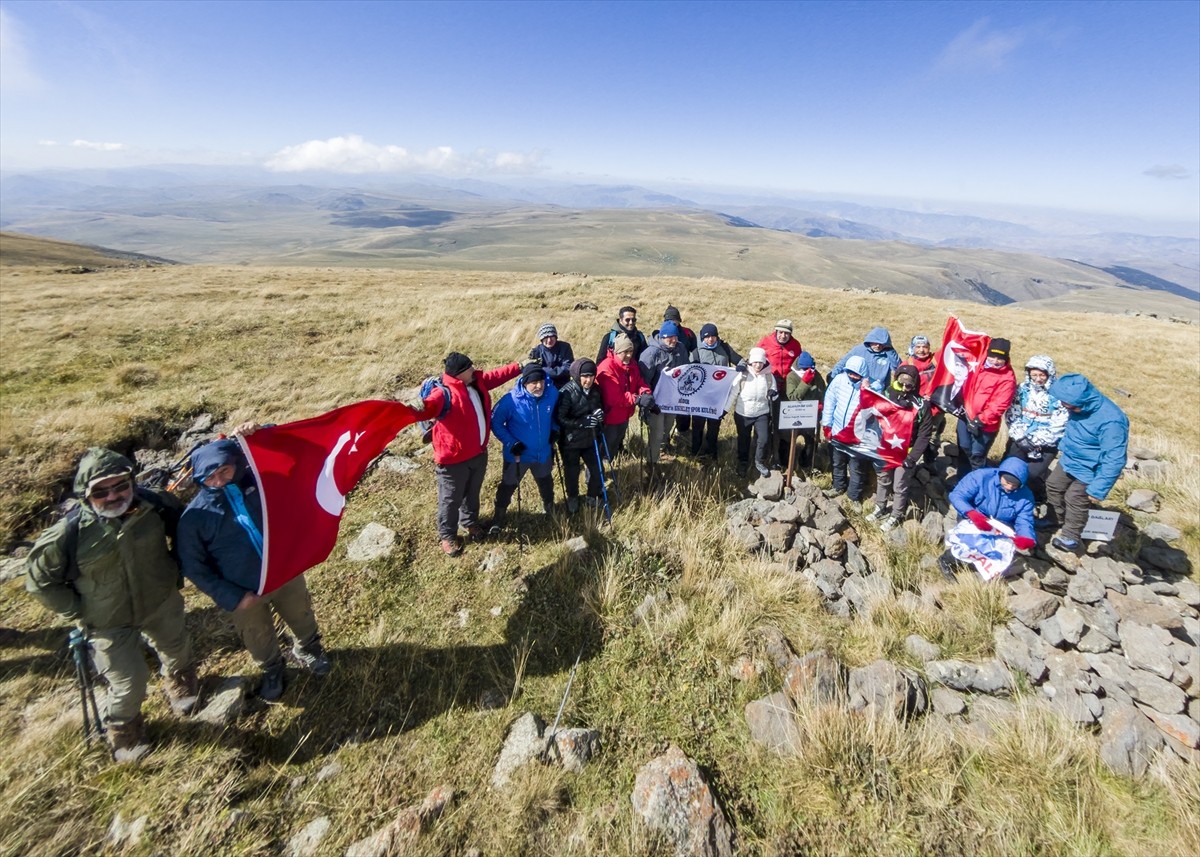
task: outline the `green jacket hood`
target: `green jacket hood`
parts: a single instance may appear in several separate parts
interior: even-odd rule
[[[80,462],[75,475],[74,492],[81,499],[86,496],[91,485],[100,480],[117,476],[132,475],[135,470],[134,464],[126,457],[106,448],[94,447],[86,451]]]

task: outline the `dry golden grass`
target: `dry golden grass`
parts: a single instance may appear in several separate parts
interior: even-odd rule
[[[1164,762],[1137,785],[1105,774],[1091,737],[1031,707],[988,737],[938,729],[936,723],[882,724],[828,711],[805,715],[810,740],[795,759],[778,759],[751,745],[741,716],[744,703],[774,689],[771,676],[740,684],[726,670],[738,655],[754,651],[761,626],[778,626],[802,652],[821,645],[852,664],[901,655],[903,636],[919,632],[955,655],[983,656],[1002,607],[995,588],[966,584],[936,613],[884,605],[868,620],[831,618],[801,579],[742,555],[724,538],[723,504],[741,495],[731,472],[675,463],[673,488],[649,498],[636,493],[636,463],[622,464],[623,496],[610,529],[586,517],[564,525],[527,514],[493,572],[478,569],[490,543],[450,563],[433,541],[433,479],[427,453],[415,473],[372,472],[352,496],[343,525],[343,543],[373,520],[398,531],[394,555],[365,565],[348,561],[342,546],[308,578],[337,667],[324,684],[296,676],[282,706],[255,705],[233,728],[218,733],[172,722],[157,695],[147,705],[156,752],[137,770],[114,769],[99,750],[81,748],[59,627],[8,583],[0,623],[14,631],[1,666],[0,853],[98,852],[112,814],[151,816],[150,852],[277,853],[295,831],[323,813],[335,820],[327,852],[339,853],[444,782],[461,796],[421,843],[424,853],[637,854],[627,800],[637,769],[667,742],[676,742],[703,765],[736,828],[743,853],[1194,853],[1198,835],[1196,771]],[[574,275],[269,268],[169,267],[66,276],[44,269],[7,267],[0,271],[2,530],[9,541],[34,532],[85,446],[172,436],[195,414],[210,410],[226,420],[293,420],[362,398],[391,396],[437,371],[447,350],[464,350],[484,367],[517,359],[527,352],[538,324],[552,320],[580,356],[591,356],[619,305],[635,304],[648,331],[670,302],[694,330],[712,320],[743,354],[781,317],[792,317],[799,337],[825,370],[874,324],[886,323],[898,343],[919,331],[938,337],[948,311],[957,310],[966,325],[1013,338],[1015,355],[1050,352],[1064,371],[1084,371],[1106,391],[1124,387],[1135,440],[1177,462],[1162,517],[1186,528],[1194,563],[1200,534],[1196,521],[1200,351],[1193,328],[1150,320],[1027,312],[881,295],[853,295],[785,285],[711,280],[586,278]],[[524,709],[553,717],[572,661],[585,652],[563,719],[601,730],[603,754],[578,777],[536,768],[522,773],[510,794],[492,793],[487,780],[508,724]],[[189,587],[189,618],[208,677],[253,671],[222,616]],[[863,547],[875,566],[909,589],[938,577],[916,561],[936,548],[916,542],[911,555],[892,555],[870,536]],[[489,690],[514,697],[507,709],[481,710],[477,701]],[[582,559],[563,552],[567,534],[583,534],[592,547]],[[405,432],[392,451],[415,455],[420,441]],[[335,759],[344,772],[323,783],[314,774]],[[641,623],[632,614],[648,595],[661,596]],[[489,510],[496,455],[483,502]]]

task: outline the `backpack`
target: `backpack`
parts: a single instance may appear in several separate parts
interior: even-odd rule
[[[440,389],[443,394],[443,403],[439,413],[434,419],[417,421],[423,443],[431,443],[434,424],[445,416],[451,408],[451,394],[446,384],[439,377],[430,377],[425,380],[420,387],[419,396],[423,401],[432,394],[435,389]]]
[[[82,507],[76,504],[66,515],[66,540],[64,546],[67,557],[67,565],[64,575],[64,580],[72,585],[79,576],[79,569],[77,555]],[[174,557],[174,543],[180,512],[169,508],[155,492],[140,486],[135,486],[135,495],[139,501],[143,501],[162,519],[166,536],[172,544],[171,553]],[[182,574],[179,580],[179,587],[182,588]]]

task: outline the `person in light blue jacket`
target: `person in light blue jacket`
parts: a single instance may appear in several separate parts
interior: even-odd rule
[[[826,497],[833,498],[846,492],[853,502],[861,502],[864,494],[864,462],[846,448],[831,439],[854,418],[859,401],[861,384],[865,382],[866,362],[861,356],[853,355],[846,360],[844,370],[833,379],[826,392],[821,413],[822,430],[826,441],[830,441],[830,452],[832,476],[832,487],[824,492]]]
[[[892,374],[900,364],[900,358],[892,344],[889,331],[882,327],[875,327],[867,334],[862,344],[854,346],[832,369],[829,376],[830,380],[845,371],[850,358],[856,356],[861,357],[864,362],[864,382],[871,389],[882,394],[890,382]]]
[[[559,392],[552,384],[548,384],[546,371],[540,363],[528,363],[514,389],[501,398],[492,412],[491,430],[503,446],[503,467],[501,481],[497,487],[492,529],[504,527],[507,509],[526,471],[531,472],[542,500],[545,513],[552,514],[554,506],[552,433],[557,429],[554,414]]]
[[[1129,420],[1122,410],[1080,373],[1060,376],[1050,387],[1049,394],[1060,401],[1070,413],[1064,434],[1059,444],[1059,466],[1046,481],[1047,497],[1054,518],[1046,520],[1049,527],[1059,521],[1062,528],[1051,544],[1062,550],[1076,550],[1087,519],[1091,502],[1105,500],[1126,464]]]

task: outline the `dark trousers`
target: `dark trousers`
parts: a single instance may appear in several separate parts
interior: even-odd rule
[[[552,461],[536,463],[514,462],[504,462],[501,481],[497,487],[495,506],[494,523],[503,523],[507,510],[525,472],[530,472],[536,485],[543,503],[544,512],[551,513],[554,503]]]
[[[1050,474],[1046,481],[1047,500],[1061,528],[1061,535],[1066,538],[1078,540],[1087,521],[1090,505],[1086,484],[1071,476],[1061,466]]]
[[[923,454],[923,462],[932,465],[935,461],[941,450],[942,437],[945,430],[947,421],[944,413],[939,412],[933,418],[933,427],[931,439],[929,445]]]
[[[692,429],[695,420],[701,419],[701,418],[683,414],[675,416],[675,428],[677,433],[681,438],[686,436]]]
[[[863,459],[848,452],[837,444],[831,444],[830,449],[832,468],[832,486],[834,490],[846,492],[847,496],[853,501],[860,501],[864,498],[865,478],[865,463]]]
[[[1047,502],[1046,480],[1052,464],[1057,456],[1058,452],[1057,448],[1048,448],[1041,450],[1039,458],[1031,458],[1030,453],[1020,448],[1015,442],[1009,441],[1004,454],[1004,458],[1015,457],[1027,463],[1028,473],[1027,484],[1033,494],[1037,504],[1043,504]]]
[[[975,469],[982,469],[988,466],[987,457],[996,436],[996,432],[973,435],[968,431],[966,419],[959,419],[957,427],[957,441],[959,449],[958,466],[958,474],[960,478]]]
[[[604,445],[607,444],[608,458],[616,458],[624,452],[624,440],[628,427],[628,421],[620,423],[604,424],[603,431],[604,438],[601,442],[601,452],[604,453]]]
[[[746,417],[734,412],[735,426],[737,430],[737,458],[740,465],[748,465],[749,457],[752,431],[754,435],[754,460],[755,464],[767,465],[765,460],[769,436],[769,417],[767,413],[756,417]]]
[[[456,464],[435,466],[437,490],[437,526],[439,539],[456,539],[460,523],[466,529],[478,524],[481,491],[487,466],[487,450],[474,457]]]
[[[697,456],[703,449],[703,454],[716,458],[718,449],[718,439],[721,419],[707,418],[697,416],[692,418],[691,431],[691,453]]]
[[[580,448],[561,448],[566,496],[570,498],[579,496],[579,488],[578,484],[582,466],[586,465],[588,471],[587,486],[587,496],[598,497],[602,495],[600,463],[597,459],[595,446]]]

